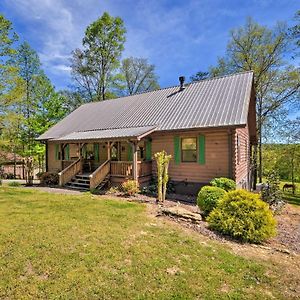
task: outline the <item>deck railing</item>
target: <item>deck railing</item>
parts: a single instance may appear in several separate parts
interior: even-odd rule
[[[133,176],[133,163],[129,161],[111,161],[111,175],[117,177],[123,177],[132,178]],[[138,161],[137,167],[138,169],[138,176],[144,176],[151,175],[152,173],[152,161]]]
[[[71,164],[60,172],[58,173],[59,177],[59,186],[63,186],[73,178],[71,177],[73,177],[80,172],[81,172],[82,168],[82,160],[83,159],[79,158]]]
[[[138,176],[144,176],[151,175],[152,173],[152,161],[139,161],[138,164]]]
[[[107,160],[96,169],[90,176],[90,189],[93,189],[97,187],[105,178],[110,172],[110,160]]]
[[[133,175],[133,166],[132,162],[128,161],[111,161],[111,174],[112,176],[121,177],[132,177]]]

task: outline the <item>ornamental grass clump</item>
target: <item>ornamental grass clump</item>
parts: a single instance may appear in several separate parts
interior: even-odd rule
[[[236,184],[234,180],[224,177],[219,177],[221,178],[216,178],[211,181],[210,184],[213,186],[221,188],[226,191],[231,191],[236,189]]]
[[[167,189],[167,185],[169,178],[168,171],[169,163],[171,159],[172,155],[167,155],[166,151],[162,150],[164,151],[159,152],[154,155],[157,165],[157,188],[158,202],[164,202],[164,201],[166,197]]]
[[[259,243],[275,235],[276,233],[276,222],[271,211],[266,203],[259,198],[259,195],[243,190],[235,190],[227,193],[220,201],[217,206],[209,215],[207,219],[211,228],[219,232],[233,237],[242,241],[248,242]]]
[[[218,187],[210,186],[205,186],[203,187],[202,187],[198,194],[197,199],[197,204],[204,216],[206,216],[216,207],[219,200],[223,198],[223,197],[226,193],[226,191]]]

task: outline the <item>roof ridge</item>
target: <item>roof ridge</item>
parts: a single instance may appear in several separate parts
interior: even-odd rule
[[[174,86],[170,86],[150,91],[146,91],[138,93],[132,95],[128,95],[110,99],[96,101],[85,103],[81,106],[86,105],[100,103],[104,101],[111,100],[115,100],[122,99],[128,97],[144,94],[151,93],[159,91],[173,88],[178,87],[180,87],[180,85],[172,85]],[[248,71],[243,71],[235,73],[228,74],[212,77],[196,81],[187,83],[184,85],[187,86],[197,84],[205,81],[216,80],[227,77],[230,77],[239,75],[247,73],[254,73],[254,71],[250,70]]]
[[[130,126],[114,127],[104,128],[104,129],[99,128],[83,130],[75,131],[72,133],[83,132],[97,131],[112,130],[124,129],[137,128],[154,127],[152,128],[160,126],[158,125],[141,125],[139,126]]]

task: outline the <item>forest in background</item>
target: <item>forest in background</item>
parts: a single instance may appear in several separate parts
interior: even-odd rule
[[[13,24],[0,14],[0,165],[7,153],[12,153],[27,157],[33,157],[36,165],[43,170],[45,150],[44,144],[34,141],[37,137],[83,103],[107,100],[118,97],[158,89],[159,85],[154,65],[150,64],[146,58],[122,58],[126,36],[126,28],[122,19],[105,13],[87,27],[82,41],[82,45],[72,52],[70,62],[73,85],[65,90],[56,90],[44,71],[37,52],[13,30]],[[277,169],[282,179],[299,179],[299,164],[300,118],[290,118],[292,112],[299,111],[300,105],[300,74],[299,70],[300,44],[300,11],[297,11],[293,21],[294,25],[290,27],[283,23],[278,23],[271,28],[259,24],[249,17],[245,24],[231,31],[225,55],[219,58],[217,64],[206,71],[200,71],[190,77],[191,81],[201,80],[212,77],[250,70],[255,72],[254,84],[257,94],[257,131],[258,137],[257,162],[258,178],[260,182],[263,176],[272,169]]]

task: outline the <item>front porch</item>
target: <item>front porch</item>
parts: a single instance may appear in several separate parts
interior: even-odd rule
[[[129,139],[106,140],[76,141],[59,141],[56,145],[55,155],[60,164],[59,181],[60,186],[80,186],[84,189],[91,189],[100,188],[109,181],[113,185],[118,185],[125,181],[130,179],[138,181],[141,185],[150,181],[152,173],[152,166],[151,139],[147,138],[131,138]]]

